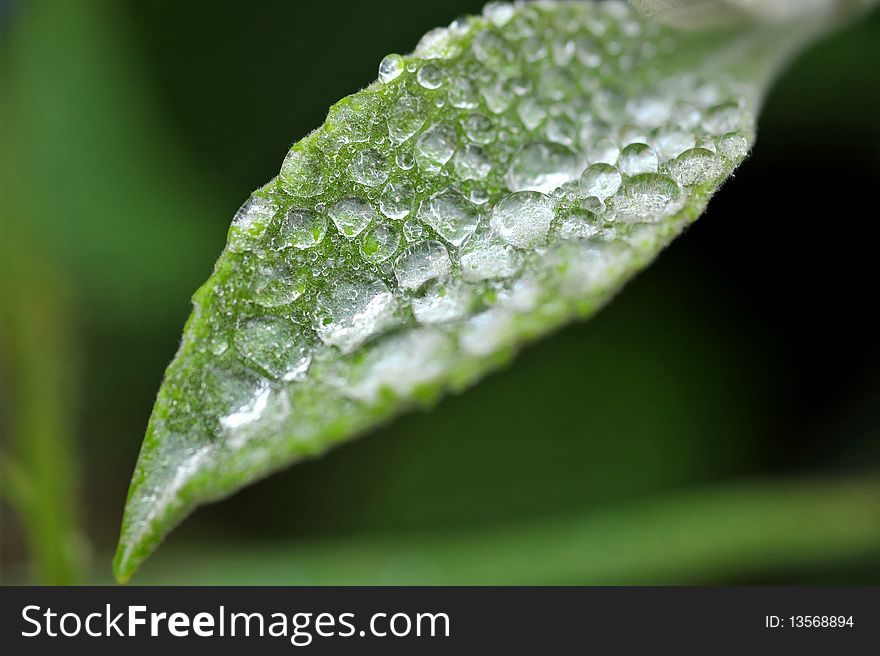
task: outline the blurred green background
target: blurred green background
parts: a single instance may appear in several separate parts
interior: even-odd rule
[[[429,412],[412,414],[319,460],[299,465],[191,516],[133,581],[137,583],[880,583],[880,359],[876,256],[880,233],[873,201],[880,173],[880,13],[824,40],[795,61],[768,98],[754,155],[712,201],[708,213],[598,316],[526,349],[513,366]],[[424,31],[481,8],[481,3],[239,1],[0,1],[0,323],[1,582],[106,582],[125,495],[154,396],[189,311],[189,296],[209,274],[235,210],[254,188],[274,176],[289,145],[319,125],[331,103],[372,81],[385,53],[410,51]]]

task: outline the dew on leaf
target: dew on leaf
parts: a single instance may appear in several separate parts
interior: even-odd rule
[[[560,144],[549,142],[529,143],[513,157],[505,177],[508,187],[513,191],[534,191],[547,193],[577,178],[577,157],[572,150]]]
[[[303,379],[311,359],[310,348],[303,338],[301,328],[287,319],[270,315],[249,319],[238,327],[234,336],[234,342],[236,349],[245,360],[273,379],[288,381]]]
[[[380,81],[384,83],[390,82],[400,76],[405,71],[405,61],[403,57],[397,54],[388,54],[380,63],[378,76]]]
[[[474,231],[481,214],[480,209],[459,192],[452,189],[448,189],[432,196],[421,203],[417,213],[419,219],[429,225],[443,238],[454,245],[458,246]]]
[[[618,164],[621,173],[630,176],[642,173],[656,172],[659,164],[657,155],[651,147],[643,143],[631,143],[624,148],[620,152]]]
[[[581,175],[580,180],[580,190],[583,195],[603,199],[607,198],[615,194],[621,186],[622,178],[620,171],[615,167],[609,164],[603,163],[590,165]]]
[[[373,263],[380,263],[385,261],[395,254],[399,246],[401,238],[400,233],[391,226],[380,224],[367,231],[362,238],[359,247],[359,251],[364,259]]]
[[[294,207],[288,210],[282,222],[277,236],[274,242],[276,249],[292,247],[299,249],[307,249],[313,247],[321,242],[327,230],[327,220],[325,216],[311,209]]]
[[[375,187],[380,185],[386,181],[389,174],[386,158],[375,149],[369,148],[358,153],[351,161],[349,168],[353,178],[359,183],[368,187]]]
[[[446,247],[437,240],[429,240],[409,246],[395,262],[394,273],[400,287],[405,290],[416,290],[427,282],[445,277],[451,270],[451,261]]]
[[[520,191],[509,195],[503,199],[493,208],[491,216],[491,226],[505,241],[519,248],[533,248],[543,243],[547,238],[554,215],[553,199],[545,194],[534,191]]]
[[[318,295],[314,316],[313,326],[319,338],[326,344],[337,347],[348,354],[369,339],[390,327],[395,323],[396,302],[389,288],[379,278],[363,274],[347,280],[333,282],[329,289]]]
[[[355,237],[362,232],[373,219],[375,215],[375,211],[369,201],[363,198],[355,197],[348,197],[340,200],[328,209],[328,213],[339,231],[343,236],[350,239]]]

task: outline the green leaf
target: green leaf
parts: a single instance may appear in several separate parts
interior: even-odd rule
[[[169,531],[199,504],[223,497],[275,470],[316,455],[413,406],[430,404],[445,392],[460,390],[510,359],[523,344],[575,318],[589,316],[701,213],[713,192],[747,155],[754,137],[754,116],[766,85],[790,53],[828,24],[826,13],[799,15],[781,27],[759,23],[695,31],[665,27],[620,3],[544,3],[487,6],[484,14],[426,34],[412,56],[388,55],[379,66],[379,81],[331,107],[326,123],[289,150],[278,177],[254,193],[236,214],[213,275],[194,296],[194,310],[156,402],[129,493],[115,565],[116,577],[126,581]]]

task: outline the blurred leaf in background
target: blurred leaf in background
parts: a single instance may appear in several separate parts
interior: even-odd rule
[[[426,414],[408,415],[375,435],[275,477],[194,515],[137,581],[186,583],[342,581],[359,582],[449,580],[480,583],[480,569],[500,543],[507,549],[491,580],[518,582],[525,552],[568,562],[568,571],[536,567],[534,582],[879,582],[876,528],[870,521],[880,457],[880,326],[871,306],[876,274],[872,264],[880,229],[861,209],[880,172],[880,86],[873,63],[880,60],[880,18],[876,12],[865,21],[819,44],[796,63],[772,93],[759,124],[758,150],[710,205],[707,215],[600,315],[527,350],[514,366]],[[51,350],[80,381],[62,385],[78,403],[52,438],[61,450],[76,445],[83,472],[78,512],[93,546],[95,577],[105,581],[127,484],[161,374],[174,351],[191,292],[206,278],[235,209],[254,187],[271,176],[289,144],[320,124],[329,104],[375,79],[375,67],[386,53],[410,51],[421,33],[462,13],[479,11],[481,2],[419,3],[386,0],[380,13],[371,3],[201,2],[7,2],[0,13],[0,97],[2,300],[7,317],[24,311],[7,289],[25,274],[11,272],[8,248],[39,254],[70,293],[61,307],[77,342],[59,336]],[[1,408],[4,451],[13,444],[20,385],[10,358],[16,344],[3,326]],[[4,501],[2,519],[2,580],[24,581],[27,558],[19,520]],[[21,206],[26,232],[12,232],[11,209]],[[572,539],[567,556],[547,549],[556,540]],[[717,558],[710,567],[693,551],[702,545]],[[755,216],[748,198],[763,198],[765,214]],[[643,542],[646,551],[620,551],[626,540]],[[585,562],[606,554],[608,569]],[[809,555],[786,562],[785,550]],[[738,537],[725,557],[726,534]]]

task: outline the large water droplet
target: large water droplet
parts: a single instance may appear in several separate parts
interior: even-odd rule
[[[461,244],[474,230],[480,217],[480,209],[458,192],[451,189],[447,189],[422,202],[417,213],[418,218],[432,227],[438,234],[449,242],[457,246]]]
[[[475,142],[481,144],[486,144],[490,143],[495,139],[496,133],[495,125],[491,119],[484,114],[477,112],[469,114],[462,124],[466,135]]]
[[[340,200],[331,207],[328,212],[335,225],[342,235],[350,239],[361,233],[374,218],[375,212],[371,204],[364,198],[348,197]]]
[[[633,176],[625,181],[623,192],[614,197],[614,207],[617,219],[630,222],[656,222],[677,210],[680,205],[680,190],[676,181],[669,177],[658,173],[644,173]]]
[[[505,241],[519,248],[533,248],[545,242],[554,216],[554,206],[552,198],[542,193],[531,191],[521,191],[509,195],[503,199],[492,209],[491,226]]]
[[[403,219],[412,211],[415,194],[412,185],[405,181],[390,182],[385,188],[382,193],[379,200],[380,210],[386,217],[397,220]]]
[[[448,252],[443,244],[435,240],[430,240],[409,246],[395,262],[394,273],[400,287],[406,290],[416,290],[428,281],[443,278],[451,271],[451,262]]]
[[[378,75],[380,82],[387,83],[395,79],[405,71],[405,61],[403,57],[397,54],[389,54],[380,62]]]
[[[394,324],[396,303],[394,297],[383,281],[371,276],[363,275],[349,280],[335,281],[329,289],[318,295],[313,324],[319,338],[326,344],[339,347],[343,352],[350,352],[372,337],[382,332]]]
[[[620,170],[623,174],[631,176],[642,173],[656,172],[659,164],[657,155],[651,147],[643,143],[631,143],[620,152],[618,165]]]
[[[297,300],[306,289],[302,278],[284,264],[264,262],[259,264],[255,273],[253,289],[253,299],[255,303],[267,308],[275,308],[287,305]]]
[[[481,221],[472,237],[463,245],[460,251],[460,259],[462,276],[468,281],[477,281],[508,278],[516,274],[522,266],[522,255],[496,233],[490,226],[488,220]]]
[[[508,187],[513,191],[534,191],[549,193],[568,182],[577,179],[577,157],[572,150],[560,144],[549,142],[538,142],[527,145],[514,156],[507,171],[506,180]]]
[[[416,96],[404,95],[399,98],[391,109],[387,121],[389,136],[393,143],[398,144],[407,140],[421,128],[424,122],[421,102]]]
[[[240,326],[235,334],[234,341],[236,348],[243,358],[270,377],[287,381],[302,379],[308,368],[311,357],[309,345],[302,336],[298,327],[290,321],[279,317],[268,315],[246,321]]]
[[[373,263],[380,263],[390,258],[397,251],[401,238],[400,233],[390,226],[384,225],[378,225],[366,232],[360,243],[359,250],[362,256],[366,260]]]
[[[262,236],[272,221],[277,210],[276,204],[272,201],[253,194],[235,214],[232,223],[234,230],[230,238],[230,245],[237,250],[245,250],[249,245],[251,240],[256,239]]]
[[[290,150],[282,164],[279,177],[282,188],[291,195],[303,197],[311,197],[323,193],[325,181],[319,160],[313,154],[299,150]]]
[[[359,183],[366,186],[371,187],[379,186],[387,180],[389,174],[387,162],[384,156],[374,149],[365,149],[354,156],[349,166],[352,177]]]
[[[420,85],[427,89],[436,89],[442,84],[443,78],[442,71],[435,65],[427,63],[420,68],[417,74],[417,80]]]
[[[669,172],[682,184],[688,186],[710,181],[718,178],[722,172],[720,161],[712,151],[701,148],[692,148],[682,153],[669,164]]]
[[[274,241],[276,249],[291,247],[299,249],[308,249],[321,242],[327,230],[327,220],[325,216],[311,209],[297,207],[289,209],[281,223],[279,232]]]
[[[603,163],[590,165],[582,174],[580,180],[580,192],[586,197],[596,197],[602,199],[608,198],[616,193],[621,185],[622,177],[617,168],[609,164]]]
[[[429,285],[422,295],[412,300],[412,310],[417,321],[422,324],[436,324],[448,322],[464,317],[468,312],[472,299],[472,291],[467,287],[459,283],[452,282],[448,283],[436,283]]]
[[[455,132],[450,126],[443,124],[436,124],[424,132],[416,142],[415,151],[415,157],[418,164],[422,169],[429,171],[438,171],[453,155],[456,145],[456,137]]]
[[[492,163],[486,150],[481,146],[473,144],[468,144],[458,150],[455,157],[455,168],[456,172],[462,179],[481,180],[486,178],[491,171]]]

